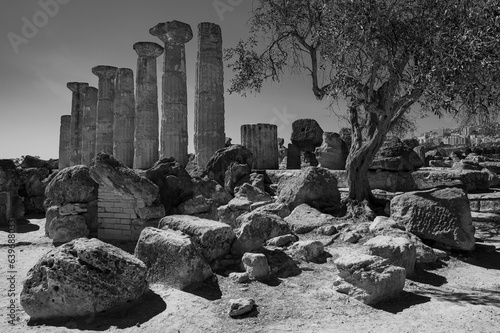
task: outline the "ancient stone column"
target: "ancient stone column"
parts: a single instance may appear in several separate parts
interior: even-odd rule
[[[63,169],[70,166],[70,155],[71,125],[71,115],[61,115],[60,127],[59,148],[59,169]]]
[[[83,92],[86,87],[88,87],[88,83],[74,82],[70,82],[66,85],[72,92],[71,124],[70,127],[70,166],[78,165],[81,164],[82,133],[83,107],[84,94]]]
[[[278,161],[278,138],[277,134],[278,130],[277,125],[261,123],[257,124],[241,125],[241,144],[251,151],[254,157],[252,165],[252,169],[278,169],[279,166]]]
[[[118,69],[115,81],[114,118],[113,129],[113,154],[116,159],[120,161],[126,166],[131,168],[133,167],[134,153],[135,109],[134,82],[133,72],[131,69],[123,68]]]
[[[196,157],[196,161],[199,167],[204,168],[215,151],[225,146],[224,94],[223,77],[222,46],[222,36],[220,27],[212,23],[200,23],[198,26],[198,49],[196,75],[195,100],[195,122],[194,145]]]
[[[89,166],[92,160],[96,155],[95,151],[96,145],[96,133],[97,111],[98,89],[94,87],[87,87],[84,91],[84,98],[82,132],[82,160],[81,164]]]
[[[152,42],[139,42],[134,44],[133,48],[139,56],[137,64],[136,81],[136,113],[135,117],[134,152],[134,168],[141,169],[148,169],[158,160],[159,138],[158,99],[157,76],[157,71],[156,58],[160,56],[164,50],[160,45]]]
[[[160,158],[174,157],[181,164],[186,165],[188,161],[187,89],[186,76],[186,67],[185,44],[193,38],[193,33],[190,25],[177,21],[170,21],[172,22],[160,23],[149,30],[151,34],[161,39],[165,45],[165,51],[162,81],[162,110],[160,144]]]
[[[92,69],[92,73],[99,77],[98,88],[97,121],[96,128],[96,153],[103,152],[110,154],[113,154],[113,133],[114,111],[114,97],[115,93],[114,82],[116,75],[117,68],[112,66],[97,66]]]

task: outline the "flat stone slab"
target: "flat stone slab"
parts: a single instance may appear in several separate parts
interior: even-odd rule
[[[159,223],[159,229],[170,229],[180,231],[188,235],[192,240],[194,245],[200,252],[205,259],[210,262],[229,253],[233,241],[236,237],[232,227],[224,223],[219,222],[187,215],[171,215],[163,218]]]
[[[467,194],[470,202],[471,211],[474,212],[487,213],[491,213],[500,214],[500,190],[499,192],[479,193]]]

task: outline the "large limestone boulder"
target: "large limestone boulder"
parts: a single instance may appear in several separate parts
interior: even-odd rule
[[[425,165],[424,163],[418,154],[410,147],[406,145],[398,138],[394,137],[395,138],[388,139],[380,149],[370,166],[370,169],[375,169],[393,171],[413,171]]]
[[[226,205],[218,207],[217,212],[218,210],[218,220],[223,223],[227,224],[233,228],[237,228],[240,226],[237,221],[238,217],[239,217],[251,211],[252,202],[247,199],[243,198],[234,198]]]
[[[284,219],[289,225],[292,231],[298,234],[307,233],[315,229],[328,224],[333,225],[336,221],[334,217],[330,215],[321,213],[321,212],[307,204],[301,204],[294,209],[289,216],[285,217]]]
[[[118,248],[95,239],[88,239],[80,238],[57,248],[44,255],[28,273],[20,297],[21,306],[32,319],[48,319],[62,317],[73,317],[86,316],[117,308],[141,297],[148,289],[148,284],[146,280],[147,269],[143,262],[133,256]]]
[[[225,173],[224,187],[230,194],[234,195],[234,189],[237,183],[243,178],[251,174],[251,166],[247,164],[242,164],[234,162],[230,164],[230,165]]]
[[[46,208],[53,206],[62,206],[69,203],[89,203],[98,199],[98,185],[92,178],[90,174],[90,170],[87,166],[79,165],[66,168],[58,172],[56,176],[50,181],[45,190],[46,199],[44,204]]]
[[[349,153],[349,148],[345,142],[341,139],[339,134],[331,132],[323,132],[323,142],[320,147],[316,148],[315,152],[316,158],[319,163],[318,166],[329,169],[338,170],[344,170],[345,168],[347,157]]]
[[[175,208],[179,206],[183,202],[191,198],[194,194],[194,185],[190,176],[181,164],[177,162],[172,158],[166,158],[160,160],[144,173],[144,176],[158,187],[161,202],[164,207],[167,215],[175,212]]]
[[[395,221],[405,225],[406,230],[418,236],[423,239],[432,240],[451,248],[468,251],[473,250],[475,245],[474,230],[469,203],[466,193],[462,189],[456,188],[444,188],[424,191],[410,192],[394,197],[391,202],[391,218]]]
[[[294,145],[303,150],[308,151],[313,151],[316,147],[320,146],[323,140],[323,131],[317,121],[313,119],[298,119],[292,123],[292,128],[291,141]]]
[[[290,234],[290,229],[285,221],[277,215],[258,212],[255,211],[239,217],[241,226],[236,232],[236,238],[232,246],[231,252],[236,255],[242,255],[246,252],[250,252],[259,248],[268,240],[275,237]]]
[[[269,203],[255,208],[253,211],[266,213],[278,215],[279,217],[284,218],[290,215],[291,213],[290,209],[289,209],[288,205],[281,203]]]
[[[234,198],[233,196],[224,189],[224,187],[217,183],[215,180],[211,179],[207,176],[201,178],[192,178],[193,190],[193,196],[201,195],[207,198],[212,200],[218,206],[225,205]]]
[[[179,231],[189,236],[192,242],[204,258],[209,262],[211,262],[229,253],[235,234],[232,228],[227,224],[187,215],[174,215],[167,216],[160,220],[158,228],[166,230],[169,229]]]
[[[52,239],[54,243],[66,243],[78,238],[87,237],[90,232],[87,226],[85,219],[82,215],[73,215],[61,216],[59,215],[47,223],[46,224],[46,233],[48,237]],[[48,222],[48,218],[46,217],[46,218]]]
[[[247,183],[243,184],[237,188],[237,190],[235,194],[235,198],[244,199],[245,199],[253,203],[258,202],[268,202],[272,200],[271,196],[267,193],[261,189],[257,187]]]
[[[323,212],[336,212],[340,206],[340,194],[337,187],[337,180],[335,176],[327,170],[323,168],[311,167],[302,170],[292,178],[281,178],[278,184],[278,195],[277,202],[288,204],[292,210],[300,204],[305,203]]]
[[[111,155],[103,153],[98,153],[94,160],[90,172],[92,178],[102,186],[106,186],[124,194],[132,197],[139,201],[144,202],[144,206],[152,206],[157,199],[159,194],[159,189],[153,182],[146,178],[141,176],[132,169],[125,166]]]
[[[372,305],[395,296],[403,290],[405,282],[405,269],[397,266],[389,265],[387,260],[377,256],[370,255],[359,253],[351,253],[335,260],[335,264],[338,270],[339,279],[334,283],[338,292],[346,294],[368,305]]]
[[[299,241],[292,244],[291,246],[287,248],[286,253],[290,255],[293,258],[300,261],[301,260],[308,261],[308,262],[317,260],[321,256],[324,254],[324,246],[322,242],[313,240],[306,241]]]
[[[209,265],[196,249],[188,235],[184,235],[180,232],[171,230],[162,230],[155,228],[147,227],[142,231],[135,249],[135,256],[144,262],[147,268],[147,280],[151,283],[159,283],[182,290],[186,287],[194,283],[203,281],[213,275],[213,273]]]
[[[38,157],[33,156],[29,155],[25,155],[20,164],[21,168],[25,169],[26,168],[49,168],[49,162]]]
[[[28,168],[24,169],[20,168],[18,171],[20,183],[20,187],[18,192],[23,199],[26,213],[45,213],[45,208],[43,204],[45,200],[45,190],[48,183],[50,181],[49,176],[50,171],[46,168]]]
[[[404,237],[377,236],[367,241],[364,245],[368,254],[374,255],[388,259],[390,264],[396,266],[404,268],[406,272],[406,277],[412,276],[414,272],[416,259],[416,247],[410,240]]]
[[[253,160],[253,156],[252,152],[243,146],[239,145],[232,145],[232,146],[220,149],[216,151],[209,161],[206,168],[206,172],[210,178],[214,179],[218,183],[222,186],[224,186],[225,175],[232,162],[233,163],[252,165]]]

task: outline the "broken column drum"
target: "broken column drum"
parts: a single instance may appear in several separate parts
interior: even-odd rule
[[[271,124],[264,124],[261,123],[257,124],[241,125],[241,144],[251,151],[254,157],[252,168],[255,169],[278,169],[279,166],[278,161],[278,136],[277,134],[278,130],[277,125]]]
[[[138,55],[136,78],[136,96],[134,144],[134,162],[133,167],[137,169],[148,169],[158,160],[159,136],[158,101],[157,74],[157,69],[156,58],[160,56],[165,49],[156,43],[150,42],[137,42],[133,47]]]
[[[78,165],[81,164],[82,142],[82,131],[83,111],[84,93],[84,89],[88,87],[88,83],[74,82],[70,82],[66,85],[72,92],[71,122],[70,127],[70,166]]]
[[[164,42],[165,48],[162,81],[162,109],[160,143],[160,158],[166,158],[173,157],[181,164],[186,165],[188,161],[188,145],[187,96],[186,65],[185,44],[193,38],[193,33],[190,25],[177,21],[170,21],[172,22],[160,23],[150,29],[150,34],[159,38]]]
[[[82,153],[81,164],[89,166],[92,160],[95,156],[96,138],[97,107],[98,93],[98,89],[94,87],[87,87],[84,91],[83,121],[82,124]]]
[[[222,35],[220,26],[212,23],[200,23],[198,26],[198,49],[196,75],[195,100],[195,122],[194,145],[197,165],[202,168],[206,167],[209,160],[214,153],[225,146],[224,99],[222,48]]]
[[[57,168],[62,169],[66,168],[70,166],[70,153],[71,123],[71,115],[61,115],[60,127],[59,148],[59,164]]]
[[[96,135],[96,153],[103,152],[110,154],[113,154],[113,133],[114,111],[114,80],[116,76],[117,68],[112,66],[97,66],[92,69],[92,73],[99,77],[98,84],[98,97],[97,112]]]
[[[134,124],[135,118],[135,103],[133,70],[126,68],[118,69],[115,81],[114,118],[113,137],[113,153],[114,157],[128,167],[133,168],[134,150],[134,134],[135,128]]]

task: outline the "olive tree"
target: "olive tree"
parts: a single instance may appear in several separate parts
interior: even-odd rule
[[[500,106],[500,1],[494,0],[254,0],[249,38],[226,50],[225,57],[235,74],[228,91],[243,94],[247,91],[260,92],[265,80],[279,80],[291,73],[311,76],[312,91],[317,99],[345,100],[347,104],[347,116],[352,130],[352,141],[346,167],[348,175],[349,201],[354,204],[375,202],[368,180],[368,168],[390,130],[401,124],[410,112],[431,112],[437,115],[448,113],[470,117],[489,113]]]

